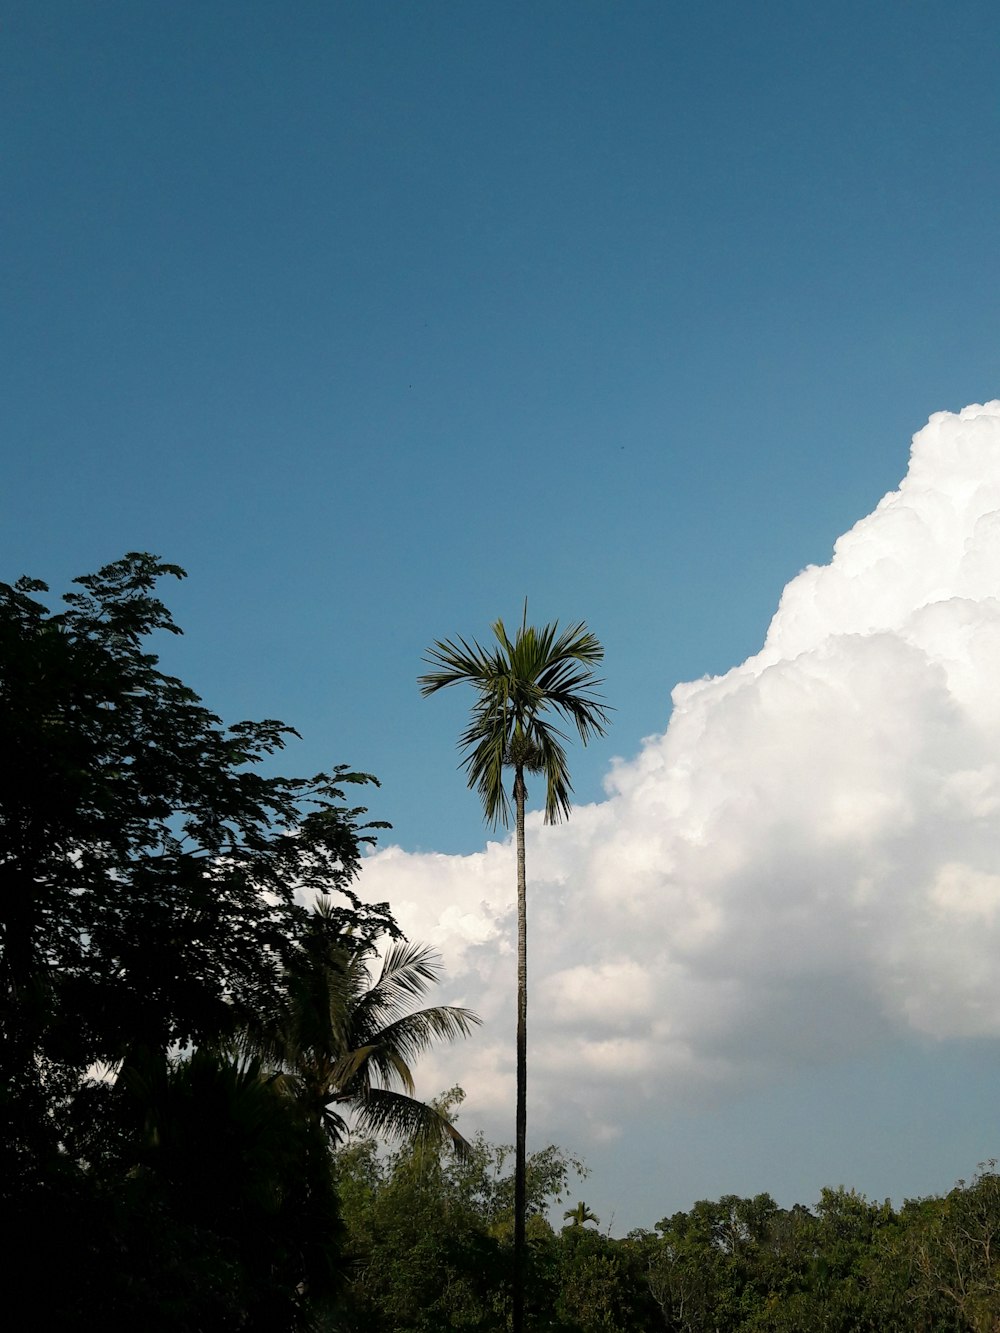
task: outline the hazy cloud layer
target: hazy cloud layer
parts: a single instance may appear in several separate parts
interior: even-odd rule
[[[702,1099],[788,1067],[849,1054],[902,1029],[940,1037],[1000,1034],[1000,426],[1000,401],[934,416],[914,439],[909,470],[899,488],[837,542],[830,565],[807,568],[785,588],[761,653],[722,676],[676,686],[670,725],[606,778],[607,800],[575,810],[570,824],[552,829],[528,818],[532,1116],[587,1124],[596,1138],[614,1135],[626,1108]],[[406,933],[439,947],[448,970],[447,996],[476,1007],[487,1022],[478,1036],[424,1071],[431,1088],[463,1080],[472,1113],[487,1120],[513,1102],[514,859],[509,840],[472,856],[416,855],[389,847],[366,862],[363,891],[390,900]]]

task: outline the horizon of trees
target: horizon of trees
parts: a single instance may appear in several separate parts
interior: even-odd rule
[[[970,1182],[960,1181],[947,1195],[908,1200],[898,1209],[841,1186],[823,1189],[816,1205],[781,1208],[769,1194],[704,1200],[618,1239],[579,1222],[587,1208],[560,1209],[575,1178],[587,1173],[582,1164],[554,1146],[528,1157],[526,1320],[528,1327],[566,1333],[929,1333],[994,1333],[1000,1325],[1000,1179],[994,1162],[983,1163]],[[404,1146],[390,1154],[380,1153],[372,1140],[355,1140],[338,1155],[337,1176],[352,1268],[337,1328],[346,1333],[428,1333],[440,1329],[492,1330],[510,1328],[509,1256],[513,1241],[514,1182],[508,1164],[512,1149],[489,1144],[479,1135],[462,1161]],[[565,1221],[557,1231],[548,1219],[560,1211]],[[445,1100],[453,1108],[462,1091],[454,1088]]]

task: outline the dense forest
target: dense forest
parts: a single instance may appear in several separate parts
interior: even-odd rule
[[[565,1333],[629,1333],[632,1329],[676,1333],[952,1333],[1000,1329],[1000,1179],[990,1163],[944,1197],[909,1201],[898,1210],[845,1188],[825,1189],[815,1207],[780,1208],[768,1194],[704,1201],[620,1239],[605,1235],[585,1204],[563,1207],[577,1166],[555,1147],[529,1158],[528,1326]],[[348,1283],[343,1328],[354,1330],[489,1330],[505,1328],[513,1183],[504,1170],[508,1153],[478,1140],[466,1161],[406,1148],[385,1156],[369,1141],[352,1144],[338,1155],[337,1178],[347,1231]]]
[[[157,636],[178,632],[156,588],[183,571],[136,553],[77,583],[56,612],[37,599],[48,589],[29,578],[0,588],[0,1150],[0,1187],[10,1228],[4,1254],[8,1296],[20,1295],[28,1326],[164,1330],[502,1330],[511,1326],[515,1196],[512,1150],[463,1133],[457,1087],[429,1106],[415,1099],[411,1066],[432,1043],[470,1037],[479,1020],[464,1008],[426,1003],[441,966],[431,950],[401,937],[388,903],[368,904],[356,892],[361,853],[379,830],[347,796],[375,779],[344,766],[304,779],[272,774],[290,729],[272,720],[224,725],[183,682],[160,671]],[[1000,1329],[1000,1179],[990,1162],[943,1198],[877,1204],[848,1189],[825,1190],[816,1205],[781,1208],[767,1195],[699,1202],[623,1239],[610,1237],[579,1195],[586,1168],[553,1145],[526,1160],[526,1327],[576,1333],[596,1331],[887,1330],[951,1333]]]

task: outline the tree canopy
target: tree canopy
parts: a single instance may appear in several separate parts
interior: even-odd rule
[[[366,940],[400,936],[386,904],[364,904],[352,887],[364,845],[379,826],[344,794],[376,780],[343,764],[308,778],[287,778],[264,770],[295,732],[274,719],[225,725],[185,683],[160,669],[157,640],[179,632],[156,587],[184,571],[149,554],[133,553],[78,581],[55,612],[38,599],[48,588],[35,579],[0,585],[0,929],[0,1194],[19,1226],[6,1251],[11,1271],[48,1301],[45,1321],[76,1327],[293,1328],[310,1322],[316,1299],[330,1294],[339,1265],[339,1220],[327,1145],[260,1065],[234,1055],[233,1040],[254,1015],[278,1005],[311,918],[301,896],[325,897],[331,926]],[[59,1237],[60,1260],[51,1264],[51,1242]]]
[[[509,825],[513,805],[502,780],[505,768],[515,770],[515,785],[525,772],[542,774],[545,782],[545,821],[554,823],[570,813],[572,790],[561,722],[572,724],[584,744],[605,732],[610,711],[594,690],[601,684],[594,671],[603,658],[603,646],[582,621],[561,630],[556,622],[539,628],[526,624],[527,604],[522,623],[511,640],[501,618],[492,627],[496,645],[488,647],[460,638],[436,641],[425,656],[432,669],[419,676],[419,684],[424,697],[453,684],[471,684],[476,695],[468,725],[458,740],[469,782],[479,793],[488,823]]]
[[[382,929],[396,930],[386,907],[363,907],[350,886],[374,824],[360,822],[366,811],[343,802],[346,788],[374,780],[343,765],[306,779],[262,775],[259,764],[282,749],[293,729],[273,720],[223,725],[188,686],[161,670],[149,640],[180,631],[154,590],[158,581],[184,572],[147,554],[134,553],[77,582],[62,611],[51,612],[35,598],[46,586],[29,578],[0,588],[0,746],[7,760],[0,771],[0,1028],[8,1073],[26,1076],[34,1060],[55,1059],[78,1070],[119,1058],[136,1042],[162,1047],[216,1038],[271,994],[306,911],[295,900],[296,891],[334,892],[341,909]]]

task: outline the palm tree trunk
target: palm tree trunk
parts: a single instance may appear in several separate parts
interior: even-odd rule
[[[522,765],[517,765],[514,788],[516,816],[518,941],[517,946],[516,1109],[515,1150],[513,1333],[523,1333],[524,1324],[525,1234],[526,1195],[526,1026],[527,1004],[525,832],[525,786]]]

